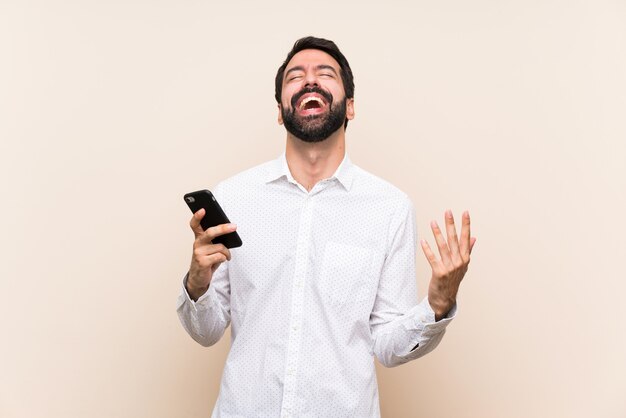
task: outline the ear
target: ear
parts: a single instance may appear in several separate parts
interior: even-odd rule
[[[278,115],[277,120],[279,125],[281,125],[283,124],[282,113],[282,109],[281,104],[279,104],[277,105],[278,111]]]
[[[354,119],[355,115],[354,102],[354,98],[349,98],[351,99],[347,99],[346,106],[346,117],[349,121],[350,120]]]

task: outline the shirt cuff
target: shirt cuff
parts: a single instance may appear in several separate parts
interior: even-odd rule
[[[186,288],[189,272],[184,277],[182,281],[182,289],[178,301],[178,305],[179,307],[186,303],[190,304],[193,311],[206,310],[209,306],[212,300],[216,297],[215,292],[214,286],[209,286],[208,290],[195,301],[191,297],[188,293]]]
[[[424,298],[421,303],[414,307],[412,314],[413,318],[411,329],[418,331],[417,337],[410,343],[410,350],[405,356],[412,356],[420,346],[424,346],[433,340],[440,339],[449,323],[456,317],[457,309],[457,304],[455,303],[446,316],[439,321],[435,321],[435,314],[427,298]]]
[[[432,327],[443,328],[456,317],[457,309],[457,304],[455,303],[445,317],[438,321],[435,321],[435,314],[427,298],[424,298],[421,303],[414,307],[412,314],[413,314],[415,329],[421,328],[425,326]]]
[[[429,321],[425,321],[428,325],[444,323],[447,324],[456,317],[457,307],[456,302],[448,312],[445,317],[438,321],[435,321],[435,315],[434,311],[431,306],[427,297],[426,296],[420,305],[425,305],[423,309],[427,312],[426,319]]]

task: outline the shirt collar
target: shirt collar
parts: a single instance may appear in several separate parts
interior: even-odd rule
[[[290,182],[297,183],[290,171],[286,159],[285,153],[284,153],[269,164],[267,174],[264,182],[269,183],[284,177]],[[342,186],[349,192],[353,182],[355,171],[355,166],[351,161],[347,154],[345,154],[344,158],[333,175],[329,179],[337,179]]]

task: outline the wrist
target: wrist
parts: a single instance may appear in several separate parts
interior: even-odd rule
[[[195,302],[205,293],[208,291],[209,285],[203,286],[201,286],[195,285],[188,280],[186,284],[185,285],[186,290],[191,299]]]
[[[454,305],[455,301],[443,301],[431,300],[429,299],[430,306],[434,313],[436,322],[446,317]]]

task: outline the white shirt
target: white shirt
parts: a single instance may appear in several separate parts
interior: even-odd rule
[[[428,353],[438,345],[456,308],[444,319],[435,323],[434,314],[426,298],[418,305],[415,266],[417,247],[413,208],[409,198],[395,187],[352,164],[347,156],[331,178],[321,181],[309,192],[292,178],[284,156],[248,170],[219,184],[213,192],[230,220],[236,224],[244,246],[231,250],[232,260],[222,264],[215,273],[207,292],[194,303],[183,287],[178,300],[178,314],[184,327],[194,340],[206,347],[216,343],[231,323],[231,348],[224,368],[219,395],[212,418],[257,417],[380,417],[374,355],[387,367],[400,365]]]

